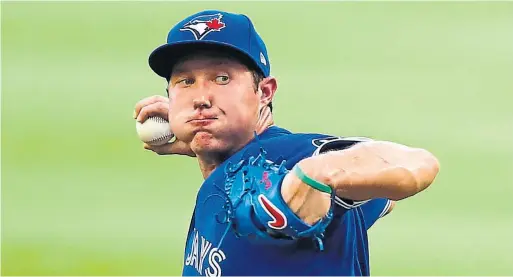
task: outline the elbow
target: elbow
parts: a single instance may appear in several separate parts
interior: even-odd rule
[[[419,168],[416,173],[418,181],[422,190],[426,188],[433,183],[440,170],[440,166],[439,161],[433,154],[426,150],[422,149],[422,161],[420,164]]]
[[[387,194],[389,194],[385,197],[391,200],[396,201],[402,200],[413,196],[421,191],[421,186],[417,177],[414,172],[409,169],[403,167],[399,167],[394,169],[395,172],[394,175],[402,177],[398,178],[399,181],[390,186],[390,189]]]
[[[425,190],[433,183],[440,170],[440,165],[438,159],[434,155],[427,151],[422,149],[417,152],[419,158],[419,162],[417,166],[412,168],[408,168],[402,167],[397,169],[402,177],[402,181],[397,184],[395,192],[391,194],[389,199],[397,201],[416,195],[416,194]]]
[[[417,167],[409,172],[412,178],[409,180],[412,180],[411,188],[410,192],[412,194],[406,197],[412,196],[427,189],[434,181],[440,170],[440,165],[438,160],[433,154],[426,150],[420,148],[419,153],[419,162]]]

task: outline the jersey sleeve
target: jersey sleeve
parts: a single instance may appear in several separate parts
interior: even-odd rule
[[[382,198],[373,199],[361,205],[360,207],[362,211],[365,222],[366,228],[369,229],[377,220],[385,215],[390,207],[392,203],[392,201],[388,199]]]
[[[329,137],[321,139],[315,140],[314,139],[313,143],[317,148],[313,154],[313,156],[332,151],[336,151],[346,149],[351,147],[361,142],[367,141],[371,141],[371,139],[363,137]],[[359,201],[355,201],[335,196],[335,204],[337,204],[339,210],[343,211],[352,209],[360,206],[368,202],[370,200]]]

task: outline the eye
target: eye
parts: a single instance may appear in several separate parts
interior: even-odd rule
[[[190,78],[182,78],[184,79],[180,79],[176,82],[176,86],[177,85],[189,86],[194,84],[194,79]]]
[[[221,76],[217,76],[215,80],[217,84],[224,85],[229,83],[230,79],[227,75],[219,75]]]

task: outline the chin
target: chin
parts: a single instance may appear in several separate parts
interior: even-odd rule
[[[194,137],[191,142],[191,148],[195,153],[216,152],[222,152],[225,147],[223,147],[224,143],[223,143],[214,137],[211,133],[207,132],[199,132],[194,135]]]

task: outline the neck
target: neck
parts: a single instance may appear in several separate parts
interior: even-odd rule
[[[217,151],[213,152],[210,151],[201,153],[197,153],[197,157],[200,169],[202,173],[204,179],[208,178],[213,171],[221,164],[231,156],[241,149],[246,145],[252,140],[253,136],[248,136],[244,141],[232,146],[230,150],[224,151]]]
[[[232,155],[241,149],[250,142],[253,138],[253,131],[250,137],[238,145],[234,147],[228,152],[220,153],[221,152],[209,153],[197,153],[197,157],[202,175],[204,179],[208,178],[213,171],[222,163]],[[258,136],[274,124],[272,114],[267,107],[261,114],[257,123],[255,130]]]
[[[219,155],[215,155],[209,154],[211,155],[206,154],[208,155],[199,155],[197,156],[199,165],[202,175],[204,179],[207,179],[210,174],[227,158],[224,158]]]

